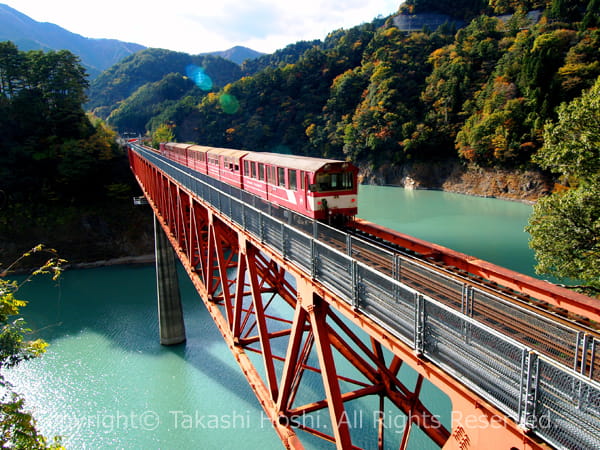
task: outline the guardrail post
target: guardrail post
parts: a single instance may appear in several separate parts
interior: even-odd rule
[[[536,413],[535,413],[537,398],[537,390],[539,374],[539,367],[538,354],[533,351],[529,351],[524,355],[522,367],[521,394],[521,400],[519,405],[520,425],[529,430],[534,430],[536,426]]]
[[[247,230],[247,222],[246,207],[246,203],[242,202],[241,205],[241,211],[242,227],[246,232]]]
[[[402,277],[401,269],[401,265],[402,259],[400,255],[396,253],[393,256],[392,278],[398,281],[401,281],[401,275]]]
[[[265,226],[263,218],[263,214],[261,213],[262,214],[258,214],[258,220],[259,236],[260,242],[263,243],[265,242]]]
[[[359,269],[357,261],[352,260],[351,265],[352,287],[352,303],[354,308],[358,309],[360,306],[361,286],[359,274]]]
[[[463,284],[462,290],[461,313],[468,317],[473,317],[473,300],[474,294],[473,287],[467,284]],[[472,327],[470,322],[463,320],[462,323],[462,330],[466,345],[470,343],[471,337]]]
[[[351,259],[352,257],[352,237],[350,234],[346,234],[346,253]]]
[[[311,269],[311,277],[314,279],[318,278],[317,277],[317,263],[318,265],[316,250],[316,242],[313,238],[310,241],[310,247]]]
[[[473,290],[472,286],[463,283],[462,291],[462,295],[461,312],[468,317],[473,317]]]
[[[582,339],[582,337],[584,333],[583,331],[578,331],[576,337],[575,348],[573,366],[573,370],[577,372],[578,366],[579,357],[580,343]]]
[[[424,350],[424,342],[425,320],[425,304],[424,297],[420,294],[416,294],[415,303],[415,315],[414,344],[414,348],[417,354],[422,354]]]
[[[290,240],[288,228],[285,223],[281,223],[282,246],[282,255],[284,259],[287,259],[289,254],[289,240]]]
[[[401,263],[402,259],[399,254],[394,254],[392,264],[392,278],[400,283],[401,280]],[[395,303],[399,302],[400,298],[400,289],[398,285],[394,283],[393,288],[393,299]]]
[[[591,379],[593,379],[594,374],[594,370],[596,353],[596,346],[597,342],[599,342],[595,337],[592,341],[591,350],[590,364],[589,377]]]

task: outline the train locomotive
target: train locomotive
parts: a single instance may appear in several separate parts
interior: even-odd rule
[[[351,162],[293,155],[209,147],[192,144],[174,143],[161,143],[159,151],[163,156],[216,179],[253,194],[273,204],[284,207],[314,219],[335,223],[344,223],[357,214],[357,180],[358,170]]]

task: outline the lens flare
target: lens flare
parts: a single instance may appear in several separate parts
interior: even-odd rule
[[[240,106],[239,102],[235,96],[228,94],[222,94],[219,98],[219,102],[223,111],[227,114],[234,114],[239,111]]]
[[[192,64],[186,66],[186,73],[187,77],[191,79],[199,88],[205,91],[210,91],[213,86],[213,82],[210,76],[206,74],[203,68]]]

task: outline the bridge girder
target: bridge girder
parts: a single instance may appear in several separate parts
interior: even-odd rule
[[[273,426],[286,448],[303,448],[295,430],[303,430],[334,443],[341,449],[353,448],[352,417],[345,405],[356,399],[373,396],[378,399],[376,441],[379,448],[384,448],[386,437],[386,401],[406,416],[399,448],[407,448],[411,431],[415,425],[441,447],[463,449],[498,443],[504,448],[541,449],[541,444],[497,410],[443,371],[425,360],[379,325],[362,315],[280,256],[273,254],[261,242],[140,158],[134,158],[136,177],[159,222],[164,229],[186,271]],[[421,400],[422,387],[426,379],[450,397],[453,409],[451,429],[446,428]],[[308,373],[320,376],[325,394],[306,402],[305,381]],[[313,427],[298,419],[319,411],[328,411],[330,428]],[[415,385],[411,389],[400,379],[399,372],[404,363],[418,373]],[[338,372],[340,358],[358,374],[351,377]],[[287,338],[284,352],[279,342],[282,338]],[[477,424],[467,423],[466,418],[476,418]],[[259,355],[260,363],[256,363],[250,355]]]

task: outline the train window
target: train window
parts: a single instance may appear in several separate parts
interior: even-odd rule
[[[249,163],[248,161],[244,161],[244,172],[247,177],[250,174]]]
[[[340,175],[341,181],[340,179],[342,189],[352,189],[354,186],[353,179],[354,181],[353,173],[351,172],[342,172]]]
[[[256,164],[257,163],[253,162],[251,164],[251,177],[253,178],[257,178],[256,169]]]
[[[347,190],[353,188],[353,176],[352,172],[344,172],[340,173],[325,173],[317,174],[316,181],[317,186],[316,187],[318,192],[341,190]]]
[[[264,165],[263,163],[259,163],[258,166],[258,174],[259,180],[264,180],[265,176],[264,171]]]
[[[297,171],[294,169],[288,169],[288,175],[289,189],[294,190],[298,189],[297,188],[297,178],[296,180],[297,175]]]
[[[301,171],[300,174],[300,181],[301,191],[304,191],[305,189],[305,177],[306,175],[304,171]]]
[[[276,168],[272,166],[267,166],[267,179],[268,183],[275,185],[276,183]]]
[[[278,172],[278,185],[281,187],[286,187],[285,178],[285,169],[281,167],[279,167],[277,168]]]
[[[234,170],[237,171],[241,170],[240,169],[240,166],[237,164],[234,165]]]

